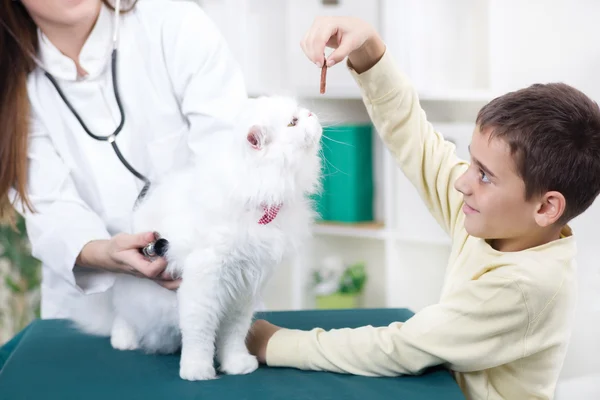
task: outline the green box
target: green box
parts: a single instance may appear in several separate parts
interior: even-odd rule
[[[326,127],[323,129],[322,148],[322,187],[322,193],[315,197],[316,209],[322,221],[353,223],[374,221],[373,198],[374,193],[373,176],[372,136],[373,128],[371,124],[363,125],[346,125]]]

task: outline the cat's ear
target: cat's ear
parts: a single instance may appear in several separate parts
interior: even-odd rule
[[[262,148],[265,142],[266,137],[265,128],[254,124],[250,129],[247,135],[247,141],[253,148],[258,150]]]

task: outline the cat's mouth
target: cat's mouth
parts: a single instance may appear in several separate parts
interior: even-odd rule
[[[311,134],[307,134],[305,137],[304,142],[302,147],[306,150],[309,151],[313,150],[317,145],[319,143],[320,137],[319,135]]]

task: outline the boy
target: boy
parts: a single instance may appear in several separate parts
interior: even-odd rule
[[[326,331],[316,328],[307,332],[279,328],[264,321],[254,323],[248,343],[249,350],[268,365],[376,376],[418,374],[430,366],[445,364],[451,369],[468,399],[552,399],[568,344],[572,314],[576,298],[575,242],[567,223],[590,206],[600,191],[600,111],[596,103],[574,88],[563,84],[536,85],[496,98],[479,111],[470,147],[471,163],[456,158],[454,147],[433,130],[420,107],[415,91],[407,79],[396,67],[383,42],[370,26],[355,18],[317,18],[301,44],[307,56],[317,63],[321,62],[325,44],[336,49],[328,61],[328,66],[348,56],[348,67],[361,89],[364,102],[378,132],[406,175],[417,188],[432,214],[453,239],[453,245],[439,303],[425,308],[404,323],[393,323],[386,327],[367,327]]]

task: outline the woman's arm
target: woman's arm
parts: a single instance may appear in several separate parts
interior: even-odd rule
[[[58,154],[48,134],[40,124],[33,120],[30,132],[28,156],[29,171],[28,178],[28,190],[33,212],[17,206],[17,210],[23,215],[33,255],[83,293],[92,293],[101,292],[112,286],[115,277],[109,272],[124,272],[153,278],[160,277],[165,267],[165,262],[162,258],[150,263],[136,249],[142,247],[153,239],[153,234],[149,232],[134,235],[122,234],[111,237],[102,219],[80,197],[70,175],[69,169]],[[91,277],[86,277],[85,282],[79,280],[74,272],[75,266],[93,268],[98,272]]]

